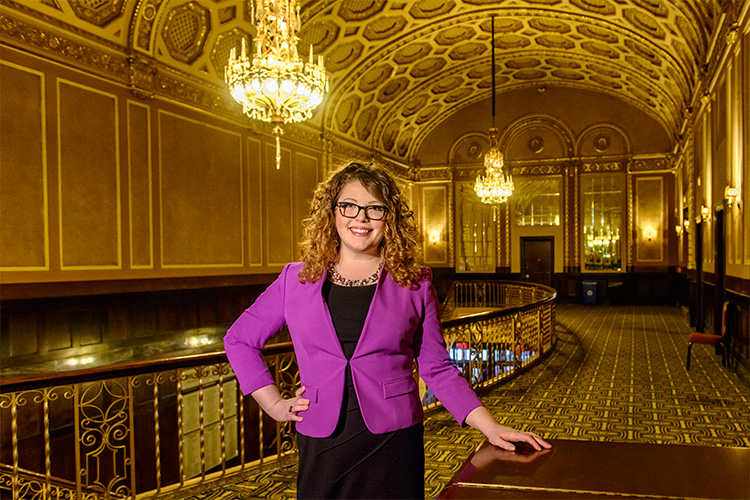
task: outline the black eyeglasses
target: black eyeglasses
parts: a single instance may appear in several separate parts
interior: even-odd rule
[[[338,207],[341,215],[347,218],[357,218],[361,210],[365,210],[365,218],[378,221],[383,219],[388,212],[388,208],[382,205],[378,205],[360,206],[356,204],[348,202],[336,202],[335,206]]]

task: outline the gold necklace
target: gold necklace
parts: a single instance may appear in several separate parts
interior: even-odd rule
[[[381,259],[376,271],[369,277],[357,280],[352,280],[342,277],[336,270],[333,262],[329,262],[328,267],[330,280],[335,284],[346,287],[358,287],[370,285],[377,282],[379,276],[384,264],[384,260]]]

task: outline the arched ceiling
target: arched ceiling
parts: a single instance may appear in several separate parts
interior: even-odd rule
[[[522,88],[546,86],[572,87],[615,96],[651,115],[673,139],[678,135],[685,111],[690,105],[721,13],[734,8],[734,1],[704,0],[301,0],[300,55],[306,57],[311,43],[315,54],[323,54],[330,77],[330,92],[311,123],[345,141],[411,163],[422,141],[435,127],[460,110],[491,96],[491,16],[495,16],[496,86],[498,95]],[[20,16],[51,25],[108,53],[123,53],[158,72],[171,74],[208,90],[228,107],[234,106],[223,82],[223,69],[231,48],[239,45],[241,37],[251,38],[255,29],[249,19],[250,0],[41,0],[33,5],[2,0]]]

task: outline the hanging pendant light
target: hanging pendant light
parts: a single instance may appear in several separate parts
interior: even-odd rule
[[[491,18],[492,38],[492,126],[489,131],[489,138],[490,148],[484,157],[485,175],[478,175],[473,188],[484,204],[497,204],[506,202],[513,192],[514,188],[512,176],[503,172],[504,158],[498,147],[498,131],[495,127],[495,52],[494,29],[494,14]]]
[[[255,52],[251,60],[247,53],[246,41],[243,37],[239,58],[236,53],[236,48],[232,48],[225,70],[225,80],[234,99],[243,106],[243,112],[251,118],[276,124],[273,130],[276,140],[276,167],[280,168],[280,136],[283,132],[281,124],[304,121],[311,117],[314,109],[321,103],[328,88],[328,76],[323,65],[323,59],[320,55],[316,64],[313,57],[313,48],[310,44],[309,59],[305,64],[297,53],[297,32],[300,26],[299,8],[295,0],[252,0],[252,17],[256,23]]]

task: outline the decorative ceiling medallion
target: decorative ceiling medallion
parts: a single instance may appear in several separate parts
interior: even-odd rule
[[[544,71],[532,69],[528,69],[524,70],[520,70],[512,75],[514,79],[521,80],[535,80],[543,78],[546,74]]]
[[[407,20],[401,16],[389,16],[387,17],[379,17],[368,23],[364,30],[363,35],[365,38],[371,41],[376,40],[382,40],[396,35],[405,27]]]
[[[565,80],[576,81],[582,80],[586,78],[584,74],[580,72],[571,70],[562,69],[551,70],[550,74],[554,76]]]
[[[367,93],[376,89],[389,78],[394,68],[388,64],[382,64],[368,70],[361,78],[358,87],[361,92]]]
[[[379,106],[373,105],[364,109],[360,114],[356,121],[356,131],[358,139],[362,141],[367,141],[369,138],[374,124],[378,117],[379,112],[378,111]]]
[[[379,13],[381,13],[387,0],[342,0],[337,14],[346,21],[360,21],[371,17]]]
[[[482,156],[484,152],[484,148],[480,143],[476,141],[471,141],[473,142],[468,143],[466,149],[466,156],[473,160],[478,160]]]
[[[609,136],[604,134],[601,134],[594,138],[594,146],[597,151],[601,153],[606,151],[610,148],[611,144],[611,140]]]
[[[340,31],[338,25],[329,21],[302,26],[298,33],[300,40],[298,46],[302,54],[308,54],[301,49],[308,49],[311,44],[314,46],[314,53],[319,54],[326,50],[333,43],[337,40]]]
[[[393,120],[388,123],[383,131],[381,138],[382,144],[385,151],[392,151],[394,147],[396,139],[400,130],[402,126],[402,122],[399,120]]]
[[[359,96],[355,95],[351,95],[339,104],[336,111],[337,124],[339,131],[346,133],[349,130],[353,123],[354,118],[360,107],[361,100]]]
[[[463,26],[458,26],[441,30],[435,37],[435,42],[440,45],[451,46],[470,39],[475,35],[475,31],[471,27]]]
[[[581,64],[580,64],[574,60],[570,59],[565,59],[558,57],[551,57],[546,59],[545,58],[545,62],[550,65],[559,68],[576,69],[581,68]]]
[[[531,44],[531,41],[527,38],[523,36],[519,35],[505,35],[498,38],[496,42],[496,48],[506,50],[516,49],[520,49],[527,46]]]
[[[171,56],[178,61],[189,64],[201,55],[210,27],[209,11],[196,2],[189,2],[171,10],[165,24],[163,37],[168,50]]]
[[[422,60],[414,64],[409,74],[414,78],[426,78],[443,68],[446,63],[446,59],[435,57]]]
[[[403,157],[407,155],[415,133],[415,127],[408,127],[402,131],[399,135],[396,146],[397,154]]]
[[[543,65],[539,59],[530,57],[523,57],[525,58],[517,57],[519,58],[512,59],[505,62],[506,67],[513,69],[520,69],[533,68]]]
[[[452,10],[456,7],[455,1],[451,0],[420,0],[415,2],[409,12],[414,18],[431,18],[449,13]]]
[[[432,104],[422,109],[415,118],[415,123],[419,125],[426,123],[437,115],[441,109],[441,106],[438,104]]]
[[[409,86],[409,80],[405,76],[391,79],[382,87],[378,93],[377,98],[379,102],[384,104],[389,102],[396,98],[400,94]]]
[[[619,39],[617,35],[611,31],[606,30],[597,26],[591,25],[580,25],[575,29],[582,35],[588,38],[594,39],[602,42],[611,44],[616,43]]]
[[[636,9],[627,8],[622,11],[625,18],[635,27],[646,33],[651,37],[661,40],[665,39],[666,33],[657,21],[652,17]]]
[[[459,77],[451,77],[436,81],[438,82],[430,89],[435,94],[439,94],[447,92],[452,90],[458,87],[463,84],[463,79]]]
[[[360,56],[364,48],[363,44],[358,40],[353,40],[333,47],[333,48],[330,52],[326,54],[326,68],[331,72],[335,72],[346,68],[354,63]]]
[[[616,90],[622,89],[623,88],[620,82],[616,80],[610,79],[606,77],[598,75],[591,75],[590,80],[604,87]]]
[[[529,139],[528,146],[529,150],[538,155],[544,148],[544,141],[542,137],[538,136]]]
[[[472,89],[466,88],[455,90],[447,94],[444,98],[444,103],[451,103],[460,101],[465,98],[474,93]]]
[[[394,61],[403,65],[409,64],[430,54],[432,50],[432,46],[427,43],[412,43],[396,51],[394,57]]]
[[[587,64],[586,68],[596,73],[612,78],[622,78],[622,76],[619,72],[615,71],[610,68],[597,64]]]
[[[669,13],[667,8],[662,0],[633,0],[633,3],[642,8],[649,11],[654,15],[658,17],[666,18]]]
[[[563,36],[557,35],[539,35],[535,40],[538,44],[552,49],[569,50],[575,48],[575,43],[571,40]]]
[[[450,50],[449,55],[450,59],[455,60],[467,60],[481,57],[481,56],[486,50],[486,44],[475,42],[470,42],[468,43],[462,43]]]
[[[607,45],[597,42],[590,41],[586,41],[581,43],[581,48],[590,53],[596,56],[612,59],[617,59],[620,55],[617,50]]]
[[[583,10],[596,13],[602,15],[611,15],[616,13],[616,8],[611,1],[607,0],[570,0],[571,4]]]
[[[533,18],[528,21],[529,26],[542,32],[567,33],[571,31],[570,25],[564,22],[549,18]]]
[[[408,101],[404,106],[401,112],[402,116],[408,117],[419,111],[421,109],[429,102],[429,98],[426,94],[422,94]]]
[[[124,0],[69,0],[70,7],[78,17],[97,26],[103,26],[121,16]]]

